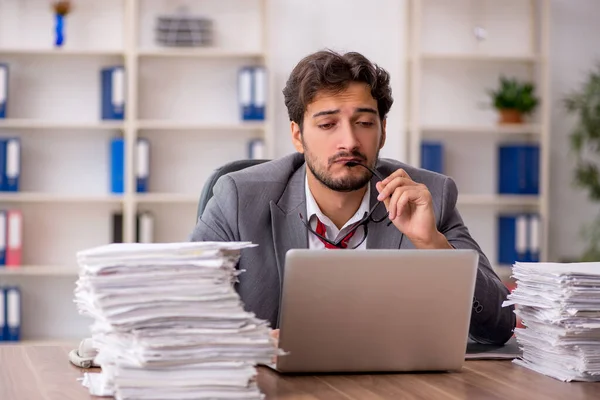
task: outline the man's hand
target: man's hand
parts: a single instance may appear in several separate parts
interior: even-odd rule
[[[431,194],[425,185],[414,182],[403,169],[398,169],[382,181],[377,183],[376,187],[379,192],[378,200],[383,201],[389,213],[389,218],[399,231],[405,234],[417,248],[428,249],[451,249],[452,247],[447,241],[444,235],[439,232],[436,226]]]
[[[270,333],[271,338],[273,338],[278,345],[279,335],[280,330],[278,329],[273,329],[275,330],[271,330]]]
[[[278,346],[279,334],[280,330],[278,329],[274,329],[276,330],[271,330],[270,335],[273,340],[274,338],[275,343],[275,347],[277,350]],[[272,358],[272,362],[275,363],[276,363],[277,359],[277,355]]]

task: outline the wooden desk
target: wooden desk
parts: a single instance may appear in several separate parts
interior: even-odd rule
[[[303,400],[331,399],[340,400],[398,399],[476,399],[480,400],[491,399],[531,399],[600,399],[600,383],[564,383],[517,366],[508,361],[467,361],[463,371],[454,373],[434,373],[363,375],[283,376],[263,367],[259,371],[259,384],[268,399]],[[66,400],[101,399],[90,395],[77,379],[82,376],[83,370],[71,365],[66,357],[70,348],[55,346],[0,346],[0,400]]]

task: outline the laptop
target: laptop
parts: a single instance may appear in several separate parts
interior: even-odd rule
[[[287,251],[280,311],[280,328],[279,347],[287,354],[278,356],[271,368],[283,373],[319,373],[445,371],[459,370],[464,363],[479,254],[474,250],[360,250],[352,251],[294,249]]]

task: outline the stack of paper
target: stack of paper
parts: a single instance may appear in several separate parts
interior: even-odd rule
[[[517,287],[503,305],[515,304],[516,312],[523,320],[524,327],[515,330],[517,340],[523,351],[522,358],[514,360],[515,363],[563,381],[579,380],[586,381],[600,381],[600,263],[576,263],[568,264],[546,263],[515,263],[512,274],[517,279]]]
[[[94,320],[91,330],[94,347],[98,349],[96,360],[102,367],[102,376],[86,377],[84,381],[93,393],[95,385],[104,394],[112,392],[117,399],[251,399],[263,398],[255,382],[257,364],[268,364],[276,354],[268,323],[245,311],[233,284],[238,274],[235,267],[243,248],[252,246],[248,243],[195,242],[163,244],[114,244],[84,251],[77,254],[80,270],[75,293],[75,301],[81,313],[92,316]]]

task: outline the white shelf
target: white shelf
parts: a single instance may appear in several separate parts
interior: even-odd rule
[[[541,132],[541,126],[537,124],[508,124],[504,125],[475,126],[463,125],[421,125],[421,131],[426,134],[431,133],[454,134],[471,134],[504,135],[517,135],[532,134],[539,135]]]
[[[0,267],[0,276],[59,276],[74,277],[78,276],[78,271],[76,267],[53,266],[23,265],[16,267],[10,267],[4,266]]]
[[[26,119],[0,119],[0,128],[11,129],[50,129],[73,130],[109,130],[124,129],[124,123],[119,121],[95,122],[74,122],[50,121]]]
[[[31,192],[0,192],[0,202],[34,203],[96,203],[117,204],[123,201],[123,195],[90,195],[39,193]]]
[[[196,58],[219,59],[253,58],[261,58],[265,57],[265,53],[260,51],[234,50],[229,50],[214,48],[181,49],[174,49],[166,48],[164,49],[143,49],[138,51],[137,56],[145,58]]]
[[[169,193],[149,193],[147,194],[137,194],[135,198],[138,203],[153,204],[197,204],[199,200],[200,194],[196,195],[187,194]]]
[[[458,61],[481,62],[507,62],[530,63],[534,63],[541,60],[540,56],[533,54],[516,54],[512,55],[508,54],[466,54],[454,53],[456,54],[448,53],[424,53],[419,57],[423,60],[428,61]]]
[[[69,347],[78,348],[79,345],[83,337],[80,339],[46,339],[28,340],[14,341],[0,342],[0,346],[65,346]]]
[[[71,57],[123,57],[125,53],[121,50],[83,49],[53,48],[39,49],[13,48],[0,48],[0,56],[48,56]]]
[[[507,195],[463,194],[459,194],[457,204],[465,206],[495,206],[506,207],[510,206],[537,207],[540,205],[540,199],[538,196],[522,195]]]
[[[189,122],[150,120],[140,120],[137,125],[139,129],[166,130],[175,130],[173,131],[181,130],[204,131],[248,131],[265,130],[265,124],[263,121],[251,122],[244,122],[229,124],[206,124]]]

